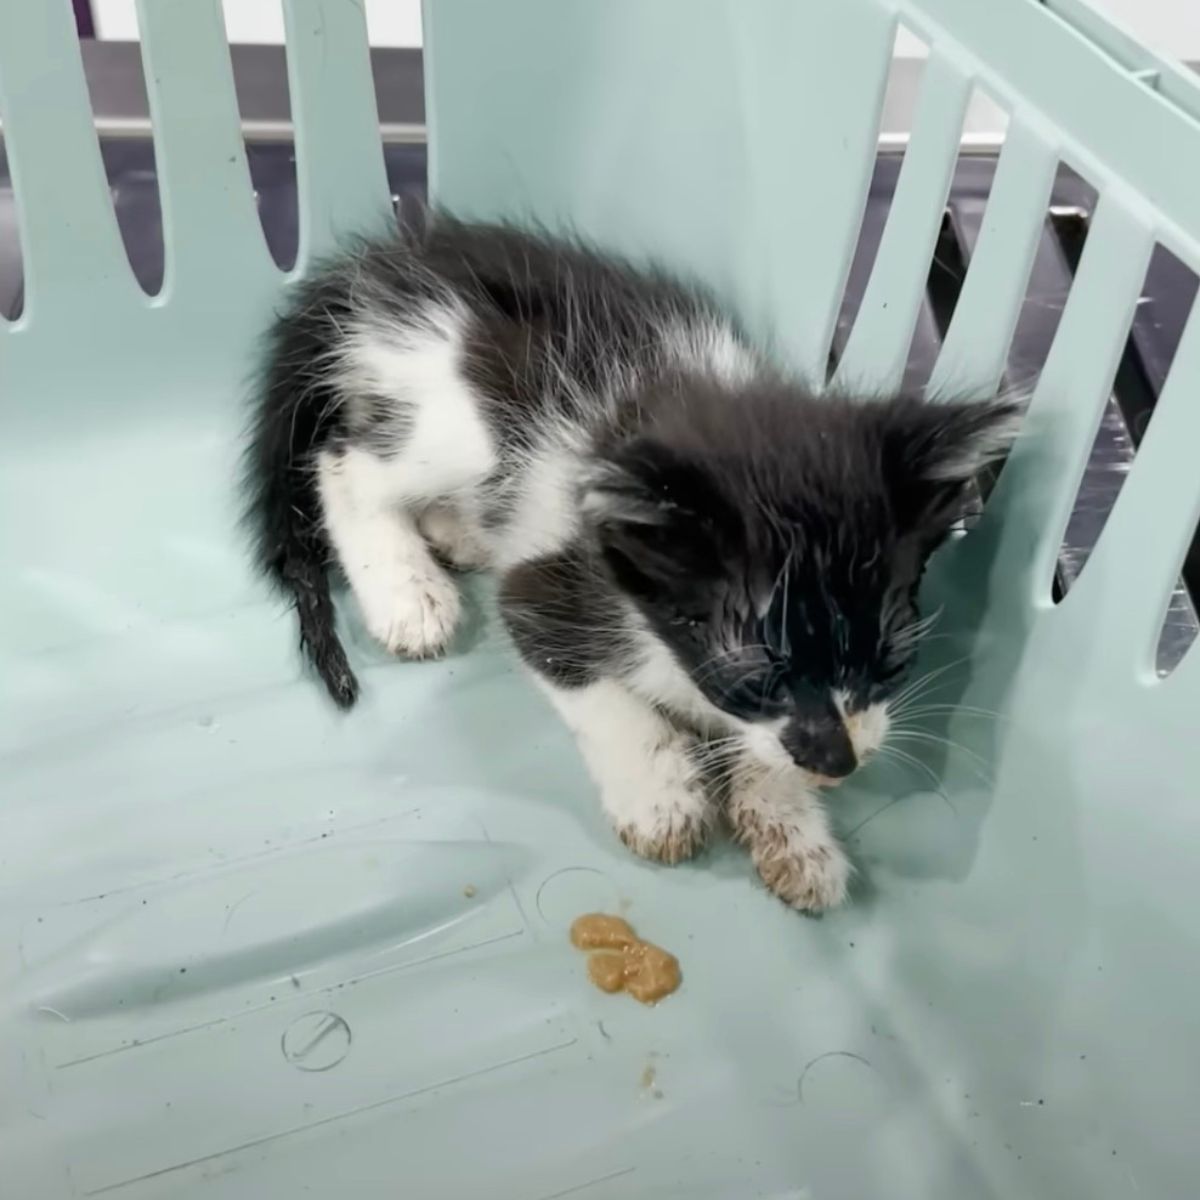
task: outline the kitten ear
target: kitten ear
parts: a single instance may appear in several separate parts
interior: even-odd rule
[[[964,483],[976,476],[984,466],[1003,457],[1009,450],[1019,430],[1023,408],[1013,400],[997,400],[977,402],[928,402],[921,406],[922,421],[907,431],[905,440],[911,469],[931,483]]]
[[[947,528],[959,518],[967,486],[986,465],[1005,456],[1017,434],[1023,410],[1015,401],[943,402],[908,399],[888,405],[883,436],[883,468],[901,521],[907,525],[944,524]]]
[[[714,553],[733,515],[712,474],[700,464],[682,457],[662,443],[643,438],[630,441],[596,456],[581,488],[581,508],[605,559],[621,583],[634,592],[660,588],[688,577],[706,576],[717,569]]]
[[[647,526],[662,526],[687,517],[703,520],[710,515],[716,501],[716,487],[710,475],[699,465],[682,457],[662,443],[641,437],[596,455],[583,482],[581,504],[583,513],[597,525],[620,524]]]

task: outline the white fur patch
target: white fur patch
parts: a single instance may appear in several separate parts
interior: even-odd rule
[[[370,633],[391,652],[422,658],[442,652],[455,630],[461,609],[457,588],[433,558],[410,513],[396,505],[393,463],[356,448],[339,453],[324,451],[318,457],[317,480],[326,531],[348,579]]]
[[[834,694],[835,704],[845,723],[851,742],[860,765],[881,748],[891,723],[886,704],[873,704],[860,711],[851,711],[848,707],[848,695],[840,690]]]
[[[364,422],[383,427],[382,445],[323,451],[317,458],[317,479],[326,530],[372,635],[391,651],[419,658],[442,652],[453,634],[462,608],[457,588],[431,554],[417,523],[418,515],[440,501],[466,495],[496,467],[496,456],[491,435],[479,412],[478,399],[461,372],[465,313],[453,304],[428,306],[407,323],[385,317],[368,307],[346,333],[344,347],[332,371],[332,382],[355,418],[355,406],[370,406]],[[454,549],[463,551],[472,531],[462,527]]]
[[[693,741],[618,682],[605,679],[578,689],[561,689],[538,677],[539,683],[577,739],[581,753],[599,789],[603,807],[624,843],[644,857],[672,863],[695,854],[707,837],[716,814],[706,794],[692,753]]]
[[[787,721],[786,716],[768,721],[742,722],[745,745],[753,757],[765,766],[778,769],[796,768],[790,754],[779,739]]]
[[[723,736],[743,731],[747,726],[719,709],[706,698],[660,639],[642,627],[635,642],[635,664],[624,676],[626,683],[637,695],[654,704],[680,715],[692,726],[710,736]]]
[[[422,534],[443,561],[460,570],[473,570],[493,566],[491,551],[479,531],[479,521],[472,516],[473,506],[467,497],[438,501],[422,510],[418,519],[418,526]]]
[[[758,373],[760,366],[753,351],[742,342],[728,325],[714,319],[681,321],[670,324],[663,332],[663,343],[667,354],[681,365],[714,375],[723,383],[733,385],[747,382]]]
[[[493,539],[493,555],[496,566],[502,570],[523,561],[555,552],[572,539],[580,527],[579,514],[575,499],[581,469],[579,455],[566,444],[555,444],[549,440],[531,452],[520,478],[519,491],[514,499],[504,527]]]
[[[390,491],[395,502],[425,502],[473,487],[495,468],[496,457],[491,435],[479,413],[478,398],[461,373],[464,314],[450,306],[426,309],[417,322],[406,326],[367,317],[348,336],[337,385],[343,396],[383,397],[395,402],[398,420],[408,426],[399,443],[399,453],[386,460],[394,466]]]

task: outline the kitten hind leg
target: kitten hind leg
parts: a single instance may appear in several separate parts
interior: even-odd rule
[[[845,899],[852,866],[832,832],[824,806],[798,770],[771,768],[748,756],[739,763],[729,784],[727,814],[737,840],[748,847],[753,863],[769,890],[793,907],[814,913],[837,905]]]
[[[355,448],[322,452],[317,459],[317,480],[326,531],[361,609],[368,631],[391,652],[417,658],[436,656],[445,649],[457,626],[462,606],[457,587],[433,557],[410,511],[397,501],[393,478],[394,464],[367,451]]]

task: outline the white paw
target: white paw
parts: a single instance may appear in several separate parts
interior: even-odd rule
[[[711,814],[704,808],[692,805],[690,793],[679,796],[666,796],[647,798],[648,819],[617,826],[617,833],[623,843],[637,855],[652,861],[673,865],[695,856],[706,844],[712,828]]]
[[[736,839],[748,848],[756,870],[769,890],[786,903],[803,911],[816,912],[837,906],[845,900],[853,867],[828,827],[827,819],[817,800],[801,788],[793,796],[781,795],[779,785],[766,782],[760,791],[752,782],[736,788],[729,800],[729,816]]]
[[[674,864],[692,857],[704,846],[713,828],[715,810],[689,754],[687,740],[681,736],[668,740],[640,764],[640,770],[623,772],[620,781],[607,780],[602,795],[602,802],[622,842],[639,856],[661,863]]]
[[[782,826],[768,827],[764,837],[747,841],[755,867],[767,888],[787,904],[804,911],[817,912],[840,905],[846,898],[851,870],[850,864],[840,846],[831,838],[821,841],[807,840]]]
[[[391,653],[417,659],[439,656],[445,650],[457,627],[461,611],[461,601],[457,587],[442,571],[415,572],[390,587],[382,587],[361,599],[365,622],[370,633]]]

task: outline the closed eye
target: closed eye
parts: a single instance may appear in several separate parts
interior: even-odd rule
[[[868,703],[879,703],[892,695],[904,680],[911,665],[911,659],[905,659],[888,661],[878,669],[866,690]]]
[[[763,716],[776,714],[786,706],[789,698],[786,672],[782,664],[774,664],[765,670],[742,674],[731,680],[722,690],[722,707],[747,715]]]

